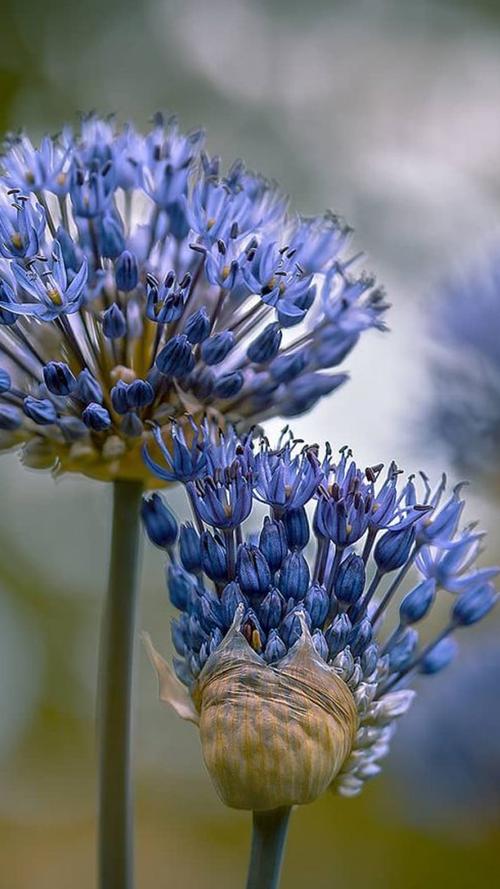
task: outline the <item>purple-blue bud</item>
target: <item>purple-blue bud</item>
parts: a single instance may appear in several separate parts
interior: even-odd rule
[[[43,374],[46,387],[53,394],[57,396],[66,396],[72,393],[78,385],[75,377],[68,365],[64,362],[51,361],[46,364],[43,369]]]
[[[279,356],[270,365],[269,370],[272,377],[277,383],[289,383],[301,374],[309,360],[309,354],[304,350],[302,350],[291,354]]]
[[[341,602],[347,605],[352,605],[358,601],[364,591],[366,575],[363,559],[358,555],[354,553],[349,553],[341,563],[335,581],[334,589],[336,598]]]
[[[176,652],[183,658],[186,654],[188,649],[187,640],[187,636],[188,622],[186,618],[186,615],[182,614],[179,619],[175,619],[172,621],[171,628],[172,641]]]
[[[299,616],[299,612],[304,615],[307,624],[310,630],[311,626],[310,617],[304,609],[302,605],[298,605],[290,610],[281,623],[279,631],[282,638],[287,648],[292,647],[302,634],[302,628]]]
[[[307,611],[310,615],[312,629],[322,627],[328,615],[330,608],[330,599],[324,587],[318,584],[312,584],[309,588],[306,594],[304,603]]]
[[[438,672],[447,666],[454,658],[458,650],[458,646],[455,639],[447,637],[440,640],[424,657],[419,665],[419,672],[430,675]]]
[[[287,649],[282,639],[276,630],[272,629],[269,634],[266,646],[264,650],[264,658],[267,664],[275,663],[285,656]]]
[[[434,601],[436,585],[434,578],[429,578],[420,583],[403,598],[400,607],[400,621],[402,625],[412,624],[418,622],[426,616]]]
[[[405,669],[410,663],[416,650],[418,642],[418,632],[411,627],[407,627],[394,641],[389,647],[389,662],[390,670],[394,672],[399,672]]]
[[[102,218],[100,229],[100,246],[102,254],[105,258],[115,259],[124,251],[125,245],[125,241],[121,224],[110,213]]]
[[[48,399],[39,399],[29,396],[24,399],[23,406],[24,413],[32,420],[39,425],[49,425],[57,422],[57,411],[53,402]]]
[[[206,531],[201,535],[201,561],[203,570],[212,581],[219,582],[226,579],[227,570],[226,561],[226,554],[224,546],[215,539],[210,532]]]
[[[207,365],[212,366],[222,362],[235,345],[235,338],[232,332],[227,330],[214,335],[204,341],[201,347],[201,358]]]
[[[271,571],[274,572],[280,568],[288,550],[286,535],[283,523],[266,515],[259,539],[259,547],[266,559]]]
[[[217,398],[226,399],[234,397],[241,389],[244,383],[244,375],[239,370],[234,372],[225,374],[218,378],[214,386],[214,394]]]
[[[103,313],[102,322],[102,327],[105,338],[114,339],[125,336],[127,329],[127,325],[125,317],[119,306],[115,302]]]
[[[178,610],[185,611],[189,603],[194,590],[192,580],[185,570],[179,565],[173,564],[168,567],[167,574],[167,583],[171,602]]]
[[[314,647],[317,653],[323,660],[328,661],[329,654],[328,650],[328,646],[326,642],[325,638],[322,632],[318,628],[312,635],[312,639]]]
[[[137,379],[128,385],[126,392],[126,397],[129,408],[134,409],[141,409],[151,404],[154,400],[155,395],[154,390],[150,383],[141,379]]]
[[[365,650],[361,656],[361,666],[364,676],[367,677],[371,676],[377,666],[379,654],[377,645],[372,642]]]
[[[250,544],[244,543],[238,549],[236,564],[236,569],[237,577],[243,592],[250,596],[260,596],[266,593],[271,583],[271,575],[268,564],[264,555],[257,547]]]
[[[286,512],[283,517],[283,522],[285,529],[288,545],[291,549],[294,548],[303,549],[309,541],[310,535],[309,523],[305,509],[303,506],[295,509],[291,509]]]
[[[273,587],[267,594],[260,605],[258,611],[258,617],[266,633],[270,630],[279,626],[286,609],[286,602],[279,590]]]
[[[192,524],[188,523],[181,525],[179,536],[179,553],[181,561],[185,569],[189,572],[196,573],[201,570],[201,557],[200,536]]]
[[[107,409],[96,403],[90,403],[82,413],[82,419],[86,426],[94,431],[98,432],[103,431],[111,426],[111,418]]]
[[[138,283],[138,265],[136,255],[126,250],[117,258],[115,265],[115,278],[117,289],[124,292],[129,292],[135,289]]]
[[[330,658],[332,659],[345,648],[349,635],[352,630],[352,623],[347,615],[344,613],[336,617],[324,635],[328,646]]]
[[[6,370],[0,368],[0,394],[8,392],[11,386],[11,378],[9,374]]]
[[[278,585],[286,600],[293,598],[296,602],[304,598],[308,589],[310,580],[310,572],[308,564],[303,555],[299,551],[295,551],[288,554],[283,563],[279,576]]]
[[[354,626],[348,638],[348,644],[354,657],[359,657],[371,642],[373,633],[372,625],[369,619],[365,618],[359,623]]]
[[[462,626],[467,626],[472,625],[486,616],[496,603],[498,596],[494,587],[490,584],[484,584],[478,588],[471,590],[460,595],[456,601],[452,611],[452,619],[455,624]]]
[[[101,386],[92,375],[88,369],[82,370],[77,379],[77,387],[74,393],[78,399],[85,403],[95,402],[101,404],[103,401],[103,394]]]
[[[248,603],[241,591],[239,583],[232,581],[225,586],[221,596],[220,605],[221,603],[221,613],[226,631],[231,626],[238,605],[242,604],[246,607]]]
[[[401,531],[387,531],[379,540],[375,548],[374,555],[375,561],[379,570],[385,573],[396,570],[404,565],[408,558],[415,538],[415,533],[414,528],[410,526]]]
[[[129,409],[127,394],[128,385],[123,380],[119,380],[111,390],[110,395],[113,408],[118,414],[122,415],[127,413]]]
[[[282,331],[278,323],[272,323],[267,326],[256,338],[249,346],[247,350],[247,356],[249,360],[257,364],[265,364],[276,356],[280,348],[282,337]]]
[[[13,431],[17,429],[21,426],[23,419],[21,412],[17,407],[9,405],[0,405],[0,430],[7,431]]]
[[[188,340],[192,344],[198,344],[204,341],[209,335],[211,324],[208,313],[203,305],[201,308],[189,316],[184,327],[184,333]]]
[[[154,493],[149,497],[143,498],[141,506],[141,516],[148,536],[151,542],[155,545],[162,548],[167,548],[173,545],[177,539],[178,529],[178,524],[173,514],[159,493]]]
[[[194,368],[195,360],[190,344],[187,338],[183,333],[170,339],[157,356],[156,361],[156,366],[160,372],[166,376],[177,378],[181,378],[185,376]]]

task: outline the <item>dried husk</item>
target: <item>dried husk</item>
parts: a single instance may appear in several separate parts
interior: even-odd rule
[[[316,653],[306,622],[302,619],[302,635],[284,659],[268,667],[239,632],[244,610],[240,607],[231,628],[220,646],[209,658],[194,687],[190,714],[184,718],[193,719],[197,712],[204,759],[219,796],[227,805],[237,809],[266,810],[312,802],[329,787],[350,753],[358,724],[357,710],[352,693],[345,683]],[[159,668],[158,655],[153,653],[154,662],[160,676],[161,697],[173,704],[178,713],[187,706],[186,701],[179,707],[179,687]]]

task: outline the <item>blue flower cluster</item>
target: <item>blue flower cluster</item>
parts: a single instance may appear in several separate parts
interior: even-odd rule
[[[345,447],[336,460],[328,446],[322,457],[317,447],[302,446],[285,430],[275,449],[263,438],[256,444],[250,435],[240,437],[232,430],[215,434],[206,423],[194,445],[176,431],[173,448],[168,448],[157,433],[159,448],[163,451],[166,467],[145,455],[151,469],[162,479],[176,478],[184,484],[192,509],[193,521],[180,526],[158,493],[143,502],[143,519],[150,539],[169,553],[167,580],[171,602],[181,613],[172,626],[176,675],[192,691],[200,673],[232,625],[240,605],[244,610],[241,632],[266,665],[277,664],[302,635],[302,620],[306,621],[317,653],[347,682],[356,702],[360,721],[354,749],[337,780],[338,790],[347,795],[359,792],[365,779],[381,770],[378,762],[387,752],[395,717],[406,711],[414,693],[406,688],[413,673],[436,674],[452,660],[456,647],[454,630],[476,623],[489,612],[498,598],[492,581],[500,568],[474,568],[483,536],[473,527],[459,528],[464,503],[459,485],[444,502],[445,479],[432,491],[426,477],[422,475],[422,496],[418,495],[414,477],[399,485],[400,470],[392,463],[384,475],[382,464],[360,470]],[[449,618],[436,636],[421,643],[418,628],[444,590],[452,596]],[[409,571],[416,575],[412,587],[401,595]],[[245,523],[259,514],[257,530],[246,530]]]
[[[496,704],[500,679],[500,647],[498,643],[498,631],[492,633],[491,628],[472,644],[465,647],[455,669],[440,679],[413,711],[397,739],[392,764],[405,820],[427,830],[452,829],[466,835],[467,839],[500,825],[500,709]]]
[[[459,470],[485,478],[498,472],[498,457],[500,450],[500,345],[497,334],[500,317],[500,262],[498,248],[443,283],[436,295],[431,314],[430,332],[436,343],[430,357],[430,372],[432,376],[432,386],[426,428],[431,428],[433,437],[439,436]]]
[[[25,134],[7,140],[0,173],[0,448],[24,444],[24,460],[31,466],[78,470],[103,478],[135,478],[144,473],[139,445],[150,436],[148,422],[164,426],[188,412],[199,418],[205,413],[253,424],[273,415],[292,416],[306,411],[345,380],[345,374],[333,373],[367,327],[383,328],[384,298],[371,277],[352,274],[353,260],[344,256],[350,230],[333,214],[308,219],[289,212],[287,201],[274,185],[237,162],[224,174],[219,159],[205,154],[202,131],[181,134],[175,121],[157,116],[144,137],[129,125],[117,130],[112,121],[89,116],[76,134],[66,127],[57,138],[46,138],[35,148]]]

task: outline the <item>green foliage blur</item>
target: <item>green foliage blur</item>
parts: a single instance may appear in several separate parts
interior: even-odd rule
[[[391,335],[371,338],[351,360],[352,382],[330,403],[294,424],[299,435],[349,443],[366,463],[395,458],[405,466],[419,468],[422,457],[408,423],[408,403],[422,395],[423,340],[422,311],[430,284],[465,248],[488,237],[500,220],[500,9],[497,3],[311,0],[302,6],[261,0],[118,0],[44,3],[3,0],[0,42],[0,131],[27,129],[35,137],[77,120],[78,113],[94,109],[145,125],[157,109],[178,112],[183,126],[206,125],[210,150],[229,161],[240,155],[267,175],[279,179],[301,212],[318,212],[326,205],[344,214],[356,229],[356,247],[368,248],[370,265],[387,284],[392,303]],[[109,487],[79,478],[58,479],[22,469],[16,455],[0,455],[0,889],[88,889],[94,885],[94,718],[99,615],[104,591],[111,502]],[[494,884],[498,868],[500,820],[477,831],[466,812],[461,830],[415,826],[394,778],[386,773],[353,802],[330,796],[294,814],[282,889],[357,889],[414,889],[449,884],[458,889]],[[230,889],[243,885],[251,822],[247,814],[227,811],[218,801],[203,768],[195,730],[159,705],[154,677],[141,650],[136,737],[138,872],[139,889]],[[142,626],[153,630],[157,646],[168,652],[169,620],[161,555],[145,547]],[[472,511],[491,532],[489,562],[500,552],[495,500],[472,495]],[[432,443],[427,456],[429,470],[441,467],[439,447]],[[181,515],[184,505],[176,492],[171,501]]]

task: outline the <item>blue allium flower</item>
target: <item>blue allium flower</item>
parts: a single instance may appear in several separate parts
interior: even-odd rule
[[[146,136],[93,115],[84,119],[78,133],[66,128],[58,138],[45,138],[38,148],[23,134],[6,141],[0,172],[0,373],[9,375],[12,384],[0,386],[0,447],[23,446],[24,460],[31,466],[80,471],[99,478],[142,478],[145,470],[139,451],[144,443],[152,445],[151,460],[157,464],[164,436],[169,443],[173,420],[177,422],[175,463],[182,459],[183,447],[196,451],[191,425],[183,420],[186,410],[200,422],[204,414],[250,426],[273,415],[291,416],[303,412],[342,383],[346,374],[332,373],[368,327],[383,328],[384,296],[370,277],[353,275],[346,249],[350,231],[335,215],[308,220],[289,212],[287,201],[275,186],[237,162],[226,174],[204,151],[202,132],[181,133],[175,121],[157,116]]]
[[[500,648],[497,634],[491,632],[464,649],[459,660],[418,702],[396,741],[392,770],[398,781],[398,794],[402,794],[405,818],[428,830],[438,828],[463,830],[467,836],[500,823],[500,710],[496,705],[500,675]]]
[[[217,434],[207,423],[201,432],[196,451],[204,457],[188,479],[183,461],[169,454],[169,471],[185,484],[195,523],[184,527],[178,548],[169,547],[169,588],[172,601],[182,614],[173,624],[174,669],[195,703],[188,711],[205,733],[203,694],[206,683],[216,682],[219,661],[224,675],[231,675],[230,651],[234,653],[236,674],[247,660],[258,670],[250,686],[259,689],[260,677],[286,674],[310,650],[296,678],[303,693],[314,674],[340,678],[350,694],[339,709],[346,715],[352,705],[352,737],[329,780],[344,796],[359,793],[366,779],[378,773],[394,730],[394,720],[407,710],[415,694],[409,687],[417,673],[432,675],[447,665],[455,653],[455,633],[483,619],[498,599],[493,581],[500,569],[475,567],[483,535],[473,527],[458,528],[463,503],[460,486],[446,499],[443,478],[433,492],[425,475],[419,487],[414,477],[401,484],[399,471],[393,463],[384,477],[382,463],[361,470],[345,447],[336,461],[329,446],[322,457],[317,449],[299,444],[286,429],[274,449],[266,439],[239,438],[234,429]],[[438,613],[449,612],[438,632],[420,628],[438,600]],[[173,679],[165,680],[165,699],[172,699]],[[287,803],[307,800],[295,789]],[[227,689],[228,699],[236,702],[238,692]],[[316,702],[323,692],[315,691],[311,700]],[[236,799],[229,790],[222,798]]]
[[[500,260],[497,248],[443,284],[435,299],[432,315],[431,332],[435,339],[435,348],[430,357],[431,395],[427,418],[433,434],[439,436],[459,469],[474,473],[486,479],[489,474],[497,472],[500,443],[500,344],[496,333],[500,319]]]

